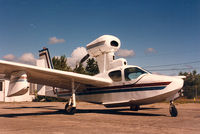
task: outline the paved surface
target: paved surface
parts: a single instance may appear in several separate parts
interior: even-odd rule
[[[78,105],[78,109],[77,114],[73,115],[68,115],[64,114],[63,108],[66,103],[58,102],[49,103],[45,102],[41,103],[35,102],[26,102],[22,103],[0,103],[0,134],[42,134],[48,133],[49,134],[62,134],[66,133],[73,134],[84,134],[97,133],[102,134],[106,133],[110,134],[123,133],[131,133],[158,134],[156,133],[163,134],[195,134],[200,133],[200,104],[176,104],[176,106],[179,111],[178,117],[170,117],[168,110],[169,104],[165,103],[158,103],[156,104],[143,106],[139,112],[131,111],[127,108],[109,109],[104,108],[102,105],[98,105],[80,102]]]

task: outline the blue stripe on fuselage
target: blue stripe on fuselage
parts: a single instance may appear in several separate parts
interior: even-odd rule
[[[89,91],[85,92],[77,92],[76,95],[90,95],[99,94],[112,93],[127,92],[143,91],[160,90],[161,90],[165,88],[167,86],[160,86],[158,87],[145,87],[135,88],[121,89],[106,90],[102,91],[103,90],[99,91],[91,91],[87,92]],[[57,95],[60,96],[67,96],[72,94],[63,94],[61,95]]]

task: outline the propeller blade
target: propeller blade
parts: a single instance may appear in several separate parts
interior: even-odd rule
[[[80,63],[82,63],[87,60],[90,56],[89,54],[85,55],[80,61]]]

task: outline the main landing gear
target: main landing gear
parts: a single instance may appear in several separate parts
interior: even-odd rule
[[[170,101],[170,105],[169,110],[171,117],[176,117],[178,114],[178,112],[173,102],[174,101]]]
[[[65,106],[65,109],[64,109],[67,114],[75,114],[76,110],[76,101],[75,90],[74,86],[75,88],[74,84],[74,80],[72,78],[72,96],[71,97]]]
[[[72,103],[72,96],[65,106],[65,110],[64,108],[65,112],[65,113],[69,114],[73,114],[71,115],[75,114],[76,110],[76,106]]]

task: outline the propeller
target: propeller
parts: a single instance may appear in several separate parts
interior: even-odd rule
[[[84,56],[80,61],[81,64],[87,60],[90,56],[89,54],[88,54]]]

